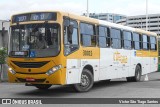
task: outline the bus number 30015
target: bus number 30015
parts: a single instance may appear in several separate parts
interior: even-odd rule
[[[92,51],[83,50],[83,56],[92,56]]]

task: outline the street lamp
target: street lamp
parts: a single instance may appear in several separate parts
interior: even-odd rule
[[[146,32],[148,29],[148,0],[146,0]]]

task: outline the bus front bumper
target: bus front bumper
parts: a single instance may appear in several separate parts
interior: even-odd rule
[[[63,83],[62,79],[60,70],[51,75],[43,74],[19,74],[21,73],[12,74],[9,70],[8,73],[8,79],[10,80],[7,80],[11,83],[24,83],[39,84],[53,84],[64,85],[64,81]]]

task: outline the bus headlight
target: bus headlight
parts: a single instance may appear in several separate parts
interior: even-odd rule
[[[45,73],[48,75],[50,75],[54,73],[63,67],[60,65],[56,66],[55,66]]]
[[[17,73],[11,68],[7,69],[13,74],[15,75]]]

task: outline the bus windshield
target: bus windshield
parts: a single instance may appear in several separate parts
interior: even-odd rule
[[[60,25],[58,24],[54,24],[45,23],[41,24],[32,24],[20,25],[12,26],[11,28],[11,32],[10,49],[10,56],[15,57],[50,57],[58,55],[58,54],[60,50]],[[19,53],[22,52],[27,52],[27,54],[26,55]]]

